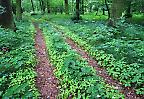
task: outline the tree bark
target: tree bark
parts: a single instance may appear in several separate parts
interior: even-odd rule
[[[131,18],[132,17],[131,8],[131,1],[128,1],[127,3],[127,7],[126,11],[125,18]]]
[[[72,8],[72,13],[74,10],[74,0],[72,0],[72,6],[71,4]]]
[[[69,14],[69,9],[68,0],[65,0],[65,13],[68,14]]]
[[[89,11],[91,14],[92,10],[92,4],[90,4],[89,7]]]
[[[16,18],[17,20],[21,20],[22,18],[22,13],[21,0],[16,0]]]
[[[80,20],[80,0],[76,0],[76,20]]]
[[[111,14],[111,18],[112,18],[116,19],[121,17],[123,12],[124,12],[124,11],[126,7],[126,0],[112,0],[112,5]]]
[[[82,9],[81,14],[84,14],[84,0],[81,0],[81,11]]]
[[[47,0],[47,12],[50,13],[51,11],[50,4],[49,0]]]
[[[12,10],[11,1],[9,0],[0,0],[0,5],[4,8],[4,12],[0,14],[0,25],[4,28],[9,28],[15,30],[16,27],[15,26],[13,19]]]
[[[42,13],[45,13],[45,3],[47,2],[42,1],[44,0],[39,0]]]
[[[105,4],[108,12],[108,20],[110,17],[110,10],[108,5],[107,0],[105,0]]]
[[[102,7],[103,15],[105,15],[105,9],[103,8]]]
[[[41,0],[39,0],[39,7],[41,11],[42,11],[41,5],[42,7]]]

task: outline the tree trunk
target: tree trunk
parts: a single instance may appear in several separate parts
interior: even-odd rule
[[[79,4],[80,6],[80,0],[76,0],[76,20],[80,20],[80,9]]]
[[[68,0],[65,0],[65,13],[68,14],[69,14],[69,11]]]
[[[31,0],[32,8],[33,12],[35,12],[35,10],[33,0]]]
[[[21,12],[22,9],[21,4],[21,0],[16,0],[16,18],[17,20],[21,20],[22,18],[22,10]]]
[[[0,0],[0,5],[4,8],[4,12],[2,13],[0,13],[0,25],[4,28],[9,28],[15,30],[15,25],[13,19],[12,11],[11,2],[10,0]]]
[[[71,4],[72,8],[72,12],[74,12],[74,0],[72,0],[72,6]]]
[[[81,14],[84,14],[84,0],[81,0],[81,11],[82,9]]]
[[[111,14],[111,18],[112,18],[116,19],[121,17],[123,12],[124,12],[124,11],[126,7],[126,0],[112,0],[112,5]]]
[[[47,12],[50,13],[51,12],[50,8],[50,4],[49,0],[47,0]]]
[[[41,0],[39,0],[39,5],[40,11],[42,11],[42,7],[41,9],[42,3],[41,5]]]
[[[103,15],[105,15],[105,9],[103,8],[102,7]]]
[[[131,8],[131,1],[128,1],[127,3],[127,7],[126,11],[125,18],[131,18],[132,17]]]
[[[40,2],[41,9],[42,13],[45,13],[45,2],[43,0],[39,0]]]
[[[92,10],[92,4],[90,4],[89,7],[89,11],[91,14]]]
[[[96,10],[96,15],[98,15],[99,9],[99,7],[97,7]]]
[[[108,12],[108,20],[110,17],[110,10],[108,5],[107,0],[105,0],[105,4]]]

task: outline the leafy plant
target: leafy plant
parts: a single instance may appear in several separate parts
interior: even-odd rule
[[[0,43],[1,41],[0,48],[0,53],[1,51],[0,58],[0,97],[4,98],[22,98],[39,97],[39,93],[35,86],[35,80],[36,74],[34,70],[32,69],[35,67],[36,63],[35,57],[34,40],[33,38],[34,34],[34,30],[32,25],[26,21],[25,21],[22,23],[16,22],[18,30],[15,32],[8,30],[7,30],[0,28]]]
[[[109,87],[107,87],[101,78],[97,76],[95,71],[92,67],[88,66],[88,64],[85,59],[81,58],[81,56],[77,54],[74,50],[72,50],[68,44],[67,44],[62,40],[58,42],[57,43],[56,45],[60,44],[65,46],[65,51],[59,52],[61,51],[57,51],[57,47],[55,47],[55,44],[53,44],[55,36],[56,30],[55,32],[54,28],[49,25],[48,26],[42,27],[46,42],[48,48],[48,52],[52,63],[53,63],[56,68],[55,74],[59,80],[60,84],[59,89],[60,87],[60,91],[59,98],[67,98],[70,96],[71,96],[75,99],[76,98],[97,98],[107,98],[107,95],[105,95],[110,93],[105,90]],[[123,95],[122,95],[118,92],[115,93],[111,92],[112,93],[116,95],[118,96],[116,97],[123,97]],[[57,34],[58,39],[64,39],[60,33]],[[47,31],[48,30],[50,31]]]
[[[140,69],[143,70],[143,45],[141,39],[140,41],[142,35],[141,33],[143,29],[140,27],[139,26],[140,30],[138,30],[135,28],[133,27],[137,27],[138,26],[129,25],[128,24],[128,29],[126,26],[126,29],[122,31],[119,31],[119,29],[115,29],[111,28],[110,29],[105,26],[104,29],[100,29],[101,26],[97,24],[93,25],[98,29],[93,29],[91,25],[90,24],[91,27],[84,25],[86,26],[82,26],[81,23],[76,25],[70,24],[64,25],[66,24],[59,23],[65,26],[63,26],[57,25],[52,23],[52,25],[53,25],[64,31],[64,32],[66,36],[71,38],[72,39],[87,51],[88,51],[90,55],[96,59],[101,66],[105,66],[108,71],[108,73],[114,77],[114,78],[119,80],[120,81],[126,85],[124,86],[130,86],[136,88],[136,89],[143,88],[143,76],[141,71],[138,72],[136,71]],[[88,28],[92,29],[91,30],[91,32],[85,32],[86,36],[84,38],[84,34],[82,37],[79,35],[80,31],[87,31]],[[131,26],[132,26],[131,30],[129,31],[128,31],[130,27]],[[135,29],[134,31],[138,31],[133,33],[133,29]],[[104,39],[101,39],[103,35],[104,35]],[[83,27],[81,30],[80,27]],[[129,38],[130,36],[131,34],[131,38]],[[135,36],[133,35],[137,35],[137,37]],[[89,36],[87,35],[88,33],[89,35]],[[125,34],[127,33],[128,35]],[[73,28],[74,26],[74,30]]]

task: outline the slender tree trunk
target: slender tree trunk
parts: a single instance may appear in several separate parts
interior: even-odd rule
[[[97,7],[96,10],[96,15],[98,15],[99,9],[99,7]]]
[[[84,14],[84,0],[81,0],[81,6],[82,4],[81,8],[82,12],[81,10],[81,14]]]
[[[21,20],[22,18],[22,13],[21,0],[16,0],[16,18],[17,20]]]
[[[43,0],[39,0],[39,1],[41,12],[45,12],[45,5]]]
[[[12,4],[12,10],[13,14],[17,15],[16,14],[16,3],[13,2],[13,0],[12,0],[11,4],[12,3],[11,6]]]
[[[87,6],[84,6],[84,12],[87,12]]]
[[[126,11],[125,18],[131,18],[132,17],[131,8],[131,1],[128,1],[127,3],[127,7]]]
[[[35,12],[35,10],[33,0],[31,0],[32,8],[33,12]]]
[[[80,0],[76,0],[76,20],[80,20]]]
[[[41,5],[42,7],[41,0],[39,0],[39,7],[41,11],[42,11]]]
[[[10,0],[0,0],[0,4],[4,9],[4,13],[3,11],[0,15],[0,25],[4,28],[9,28],[15,30],[16,29],[13,19],[12,11],[11,2]]]
[[[45,13],[45,2],[42,0],[40,0],[41,9],[42,13]]]
[[[74,12],[74,0],[72,0],[72,12]]]
[[[68,0],[65,0],[65,13],[68,14],[69,14],[69,9]]]
[[[141,10],[144,16],[144,2],[142,2],[142,5]]]
[[[92,12],[92,5],[90,4],[89,8],[89,12]]]
[[[103,15],[105,15],[105,10],[106,9],[102,8],[103,12]]]
[[[50,13],[51,11],[50,7],[50,3],[49,0],[47,0],[47,12]]]
[[[110,10],[108,5],[107,0],[105,0],[105,4],[108,12],[108,20],[110,17]]]

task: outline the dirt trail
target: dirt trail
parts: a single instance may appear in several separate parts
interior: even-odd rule
[[[58,94],[58,81],[54,75],[53,73],[54,69],[50,63],[50,62],[47,55],[47,50],[46,46],[42,33],[43,32],[39,29],[38,24],[34,23],[35,28],[37,33],[36,32],[35,41],[35,46],[36,52],[38,63],[36,69],[36,71],[38,75],[36,79],[36,84],[41,94],[41,97],[39,98],[46,99],[56,99],[56,98]]]
[[[75,43],[70,38],[66,38],[66,42],[71,46],[71,48],[76,50],[82,57],[86,59],[90,66],[91,66],[96,69],[97,73],[97,75],[101,76],[107,84],[114,86],[115,89],[120,90],[120,92],[121,92],[125,95],[126,99],[141,99],[137,97],[133,89],[127,87],[123,87],[122,83],[121,83],[116,80],[115,80],[110,76],[108,74],[104,68],[102,68],[99,66],[98,65],[97,61],[93,59],[93,58],[89,56],[87,52],[86,52],[82,49]]]
[[[97,72],[97,76],[98,75],[104,79],[107,84],[114,86],[114,88],[118,90],[124,94],[125,95],[125,99],[144,99],[143,95],[141,98],[141,96],[137,96],[133,88],[125,87],[124,88],[123,84],[116,80],[107,73],[105,69],[100,67],[97,62],[98,61],[94,60],[91,56],[89,56],[88,52],[87,52],[84,50],[76,43],[70,38],[66,36],[64,32],[58,28],[59,27],[54,26],[55,30],[58,31],[62,33],[64,38],[66,38],[65,41],[70,45],[72,49],[76,50],[82,57],[86,59],[90,66],[91,66],[96,69]]]

